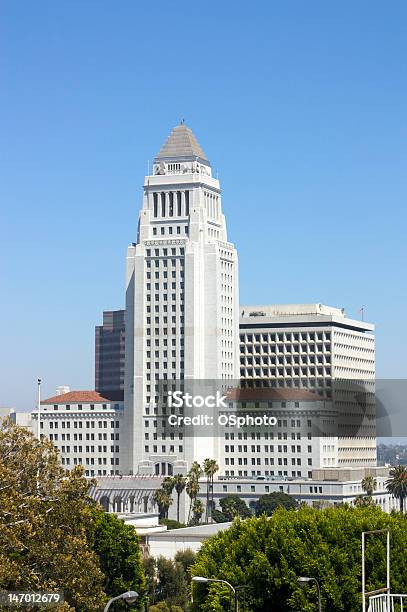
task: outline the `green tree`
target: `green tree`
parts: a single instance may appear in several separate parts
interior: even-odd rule
[[[188,475],[197,480],[202,476],[203,472],[201,465],[196,461],[195,460],[192,464],[189,472]]]
[[[156,560],[152,557],[143,557],[142,561],[144,573],[146,580],[146,588],[147,596],[149,604],[153,604],[156,602],[157,588],[157,575]]]
[[[212,510],[212,519],[217,523],[229,522],[228,521],[229,519],[219,510],[215,508],[216,509]]]
[[[281,492],[274,492],[259,497],[254,507],[256,516],[264,514],[271,516],[275,510],[279,507],[283,507],[287,509],[294,509],[298,507],[296,500],[291,496],[285,493]]]
[[[186,525],[177,521],[173,519],[160,519],[160,524],[166,526],[168,530],[177,529],[185,527]]]
[[[162,484],[161,485],[161,489],[169,496],[171,496],[174,489],[175,483],[175,482],[174,478],[170,476],[166,476],[163,480]]]
[[[146,581],[142,565],[138,537],[133,527],[125,524],[113,514],[106,513],[100,508],[94,508],[93,513],[93,548],[99,557],[100,565],[105,576],[104,590],[111,598],[131,589],[141,595],[137,603],[141,605],[146,591]],[[128,610],[126,602],[116,602],[114,610]]]
[[[92,508],[95,504],[88,496],[89,482],[83,475],[83,469],[79,466],[70,471],[65,471],[60,464],[58,452],[49,440],[38,441],[28,430],[15,425],[7,418],[0,423],[0,589],[22,591],[65,591],[65,603],[60,610],[101,610],[106,600],[103,585],[104,576],[100,570],[96,553],[92,550],[89,539],[89,526],[92,521]]]
[[[144,560],[144,567],[147,578],[149,597],[149,602],[156,605],[158,610],[187,610],[190,598],[190,584],[191,580],[190,569],[196,558],[195,554],[190,549],[182,552],[178,552],[174,560],[166,559],[160,556],[158,559],[148,558]],[[157,609],[152,604],[149,610]]]
[[[183,612],[183,608],[177,605],[169,604],[167,602],[163,601],[155,605],[149,607],[149,612]]]
[[[175,556],[175,562],[180,564],[183,568],[188,584],[190,583],[191,579],[190,569],[196,560],[196,555],[191,549],[187,549],[183,551],[178,551]]]
[[[168,511],[173,501],[171,495],[166,492],[163,488],[155,490],[153,497],[153,502],[158,506],[159,514],[159,518],[168,518]]]
[[[186,492],[190,499],[189,509],[188,514],[188,524],[190,524],[193,504],[199,492],[200,488],[199,483],[199,479],[202,475],[202,471],[201,467],[199,463],[195,461],[192,465],[190,470],[187,475]]]
[[[404,501],[407,496],[407,466],[402,465],[398,465],[390,470],[389,478],[386,482],[386,487],[389,492],[399,501],[400,512],[404,513]]]
[[[354,505],[357,507],[362,507],[371,506],[375,505],[372,497],[367,495],[358,495],[354,501]]]
[[[204,460],[203,471],[207,479],[206,505],[205,518],[205,522],[209,522],[211,515],[211,511],[213,507],[213,488],[214,476],[219,469],[219,467],[215,459],[208,458]]]
[[[192,519],[191,524],[193,525],[197,525],[200,523],[202,516],[204,512],[204,508],[203,504],[201,500],[195,499],[193,503],[192,512]]]
[[[372,496],[374,492],[377,488],[377,483],[376,479],[372,476],[368,475],[370,476],[365,476],[362,480],[361,484],[362,488],[365,492],[368,497],[372,497]]]
[[[219,500],[220,505],[222,510],[222,513],[225,517],[227,521],[232,521],[235,517],[246,518],[252,515],[244,500],[235,494],[231,494]]]
[[[180,474],[179,474],[175,476],[174,476],[173,480],[174,484],[174,487],[177,494],[177,520],[179,523],[180,501],[180,497],[182,493],[186,486],[186,480],[184,476]]]
[[[191,570],[192,574],[224,579],[235,585],[248,586],[244,591],[247,606],[242,609],[257,612],[268,610],[275,612],[316,612],[316,595],[314,587],[302,588],[297,582],[297,577],[303,575],[317,578],[321,587],[323,609],[332,612],[359,612],[361,608],[361,531],[390,528],[392,543],[391,591],[403,593],[407,591],[407,517],[399,513],[386,514],[378,507],[353,508],[345,505],[320,511],[304,506],[295,512],[278,507],[271,516],[253,517],[243,521],[236,519],[228,530],[221,532],[204,543]],[[386,537],[378,537],[370,539],[366,549],[367,590],[374,590],[384,585],[386,573]],[[229,610],[230,602],[228,590],[217,584],[193,584],[194,600],[193,609],[202,612]]]
[[[158,586],[159,600],[163,600],[170,604],[178,605],[186,600],[187,596],[187,587],[184,572],[182,565],[177,563],[170,559],[159,557],[157,560],[157,570]]]

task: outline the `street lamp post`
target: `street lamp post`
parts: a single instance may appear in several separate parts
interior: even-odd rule
[[[139,596],[137,592],[133,591],[130,591],[123,593],[109,600],[104,609],[104,612],[107,612],[114,601],[120,600],[120,599],[125,601],[130,604],[134,603],[138,597]]]
[[[299,584],[303,584],[312,582],[316,582],[315,583],[317,587],[318,599],[318,608],[319,612],[322,612],[321,593],[319,583],[317,579],[312,577],[307,577],[303,576],[298,578],[297,581]]]
[[[38,394],[37,415],[37,425],[38,429],[37,433],[37,437],[39,441],[41,440],[40,423],[40,419],[41,399],[41,380],[42,379],[38,378]]]
[[[193,578],[192,576],[192,581],[199,583],[204,583],[213,582],[222,583],[228,586],[232,593],[233,593],[234,603],[234,612],[238,612],[238,595],[237,588],[239,587],[235,587],[225,580],[209,578],[200,576],[194,576]]]

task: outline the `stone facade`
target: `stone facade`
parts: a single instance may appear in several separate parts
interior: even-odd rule
[[[210,164],[189,128],[182,124],[173,130],[154,162],[151,176],[145,176],[143,200],[139,218],[137,241],[127,249],[125,413],[127,438],[124,465],[128,472],[165,475],[187,470],[193,461],[218,456],[217,441],[208,437],[165,439],[157,433],[155,422],[162,409],[156,389],[157,381],[226,380],[236,379],[238,374],[238,265],[236,249],[227,239],[225,218],[223,214],[219,181],[213,177]]]

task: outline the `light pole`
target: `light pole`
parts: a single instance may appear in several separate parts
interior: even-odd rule
[[[41,395],[41,380],[39,377],[37,381],[38,385],[38,394],[37,415],[37,425],[38,429],[37,433],[37,437],[39,441],[41,440],[40,423]]]
[[[238,612],[238,598],[237,587],[233,587],[230,583],[225,580],[209,578],[200,576],[194,576],[193,578],[192,576],[192,581],[199,583],[204,583],[213,582],[222,583],[228,586],[232,593],[233,593],[234,601],[234,612]]]
[[[319,612],[322,612],[321,593],[319,583],[317,579],[312,577],[303,577],[298,577],[297,581],[299,584],[303,584],[312,582],[316,582],[315,583],[317,587],[318,599],[318,608]]]
[[[124,593],[123,593],[109,600],[104,609],[104,612],[107,612],[109,609],[111,604],[115,601],[120,600],[120,599],[125,601],[129,604],[131,604],[135,602],[138,597],[139,596],[137,592],[133,591],[129,591]]]

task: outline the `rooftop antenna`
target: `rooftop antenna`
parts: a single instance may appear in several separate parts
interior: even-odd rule
[[[366,306],[365,305],[361,305],[363,306],[359,309],[358,313],[359,311],[361,314],[361,320],[364,321],[364,314]]]

